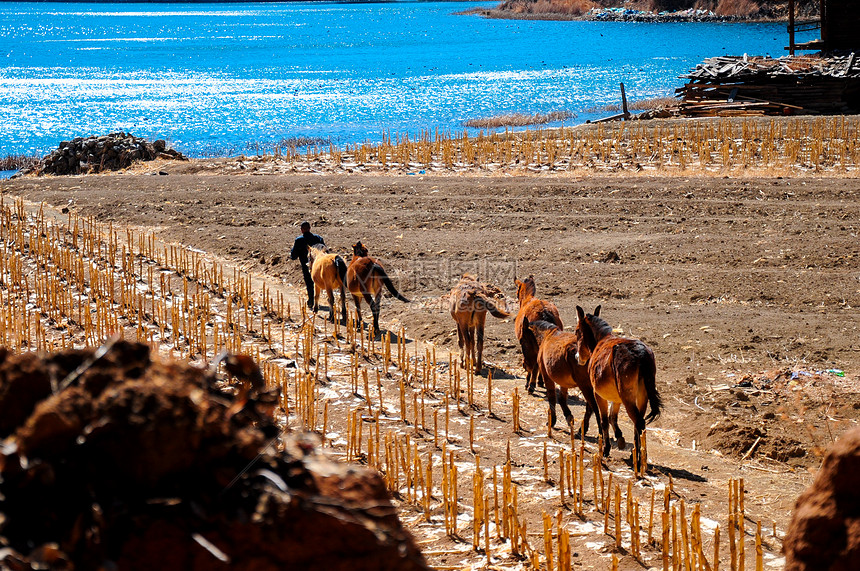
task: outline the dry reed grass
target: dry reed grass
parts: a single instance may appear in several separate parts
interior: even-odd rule
[[[670,107],[678,104],[678,99],[670,96],[665,96],[633,101],[628,103],[628,109],[632,111],[646,111],[656,109],[660,107]],[[608,112],[621,112],[621,103],[616,104],[608,104],[600,106],[595,106],[587,108],[582,112],[590,114]]]
[[[559,14],[569,16],[580,16],[586,13],[594,7],[595,3],[589,0],[536,0],[532,1],[524,0],[510,0],[501,5],[499,9],[504,10],[508,10],[516,14]]]
[[[761,9],[760,5],[756,2],[749,0],[720,0],[714,10],[717,15],[722,16],[747,17],[759,13]]]
[[[36,164],[41,159],[34,155],[7,155],[7,156],[0,158],[0,171],[18,170],[30,167]]]
[[[544,114],[535,114],[515,113],[468,120],[463,123],[465,127],[489,129],[507,127],[515,127],[547,124],[547,123],[563,121],[575,117],[574,113],[567,111],[555,111]]]
[[[385,135],[379,144],[348,145],[344,148],[309,148],[303,153],[288,150],[283,155],[263,158],[254,168],[266,172],[412,172],[419,170],[431,173],[497,172],[531,172],[554,173],[583,171],[604,172],[684,173],[713,174],[741,173],[766,175],[813,174],[826,173],[831,176],[857,176],[860,172],[860,118],[854,117],[809,118],[721,119],[688,121],[666,120],[603,123],[571,128],[471,135],[424,131],[418,137]]]

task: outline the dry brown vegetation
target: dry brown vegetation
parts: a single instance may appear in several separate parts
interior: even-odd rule
[[[18,170],[28,168],[38,163],[39,157],[28,155],[7,155],[7,156],[0,158],[0,171],[9,170]]]
[[[501,10],[509,10],[515,14],[560,14],[570,16],[581,16],[587,12],[596,5],[589,0],[535,0],[531,1],[517,0],[508,0],[498,7]]]
[[[788,2],[780,0],[762,0],[758,2],[750,0],[636,0],[624,2],[617,0],[507,0],[491,11],[493,16],[504,17],[505,12],[514,16],[532,15],[536,16],[579,17],[584,15],[591,9],[597,7],[621,7],[654,12],[674,12],[692,8],[713,11],[717,16],[744,19],[783,19],[787,17]],[[812,17],[818,14],[818,2],[814,0],[798,0],[797,5],[798,14],[802,17]]]
[[[719,0],[714,10],[717,15],[730,16],[747,17],[758,13],[761,9],[759,4],[750,0]]]
[[[662,107],[670,107],[675,105],[679,102],[675,97],[667,96],[665,97],[658,97],[632,101],[628,103],[628,109],[632,111],[646,111],[656,109]],[[617,104],[609,104],[598,106],[590,107],[584,110],[583,113],[588,113],[617,112],[621,111],[621,103]]]
[[[574,113],[567,111],[556,111],[543,114],[537,114],[515,113],[482,118],[467,120],[462,124],[466,127],[491,129],[505,127],[513,127],[548,124],[547,123],[563,121],[575,117]]]
[[[842,116],[829,118],[772,118],[634,121],[603,123],[554,130],[470,135],[425,132],[417,138],[387,135],[381,143],[327,148],[308,148],[304,153],[286,149],[275,155],[244,160],[233,168],[261,173],[292,172],[407,172],[419,170],[436,173],[480,172],[489,173],[606,171],[659,172],[679,172],[694,171],[698,174],[757,173],[770,175],[827,171],[850,176],[860,172],[860,118]]]

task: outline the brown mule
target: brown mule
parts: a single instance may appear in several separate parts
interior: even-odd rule
[[[449,297],[450,313],[457,326],[458,340],[461,364],[465,367],[468,361],[472,362],[475,373],[480,373],[483,367],[482,357],[484,341],[484,330],[487,311],[497,318],[505,318],[510,315],[494,303],[493,298],[502,294],[501,290],[490,285],[478,281],[476,276],[469,274],[465,274],[451,291]]]
[[[320,245],[308,247],[308,252],[311,263],[311,275],[315,288],[315,297],[314,312],[318,311],[321,290],[326,290],[330,311],[330,321],[335,322],[334,290],[339,289],[341,298],[341,319],[344,324],[347,317],[346,304],[345,283],[347,271],[347,266],[344,260],[338,255],[327,253],[324,246]]]
[[[603,454],[609,456],[607,402],[621,403],[625,408],[634,426],[633,470],[637,476],[644,476],[647,469],[647,446],[645,438],[645,425],[660,416],[662,401],[656,387],[656,365],[653,352],[646,344],[638,340],[625,338],[615,335],[610,325],[599,317],[600,305],[593,314],[586,315],[581,307],[577,306],[578,321],[577,330],[577,359],[580,364],[588,363],[589,375],[597,403],[603,444]],[[651,411],[646,417],[645,412],[649,404]]]
[[[587,365],[581,365],[576,361],[577,343],[577,334],[563,331],[555,324],[544,321],[529,322],[524,318],[523,327],[531,330],[539,344],[537,364],[541,376],[545,381],[547,399],[549,404],[551,426],[555,427],[556,419],[555,406],[557,401],[556,386],[558,386],[559,400],[563,413],[572,433],[574,428],[574,420],[567,403],[568,389],[576,387],[581,391],[586,402],[586,411],[581,428],[583,437],[587,433],[590,419],[597,407]],[[617,424],[618,406],[613,406],[610,413],[610,421],[613,427],[619,449],[624,449],[625,443],[623,435]]]
[[[528,327],[523,327],[523,320],[526,319],[530,322],[543,321],[555,324],[560,330],[564,327],[557,308],[553,303],[538,299],[534,295],[536,291],[536,285],[532,275],[522,281],[515,279],[517,294],[520,306],[515,321],[515,334],[521,345],[523,356],[523,365],[526,372],[526,389],[533,394],[539,375],[537,364],[537,357],[539,345],[533,334]]]
[[[373,332],[379,332],[379,319],[380,301],[383,285],[396,298],[409,304],[409,300],[399,293],[394,286],[381,263],[369,256],[367,248],[360,241],[353,245],[353,257],[347,269],[346,276],[346,286],[353,297],[356,310],[357,321],[361,324],[361,300],[364,299],[370,306],[373,317]]]

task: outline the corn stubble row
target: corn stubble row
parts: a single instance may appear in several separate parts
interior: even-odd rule
[[[224,351],[255,355],[269,386],[280,386],[290,428],[318,431],[333,454],[376,468],[404,510],[419,514],[425,525],[438,526],[463,549],[448,552],[479,558],[488,565],[518,560],[535,569],[571,569],[573,544],[588,533],[575,533],[575,521],[591,521],[613,540],[615,551],[654,565],[661,557],[663,568],[675,571],[719,570],[720,566],[720,529],[702,530],[700,506],[695,504],[688,519],[685,501],[672,493],[671,476],[663,491],[662,511],[655,520],[655,481],[651,481],[650,502],[637,497],[632,478],[604,470],[602,459],[581,441],[558,442],[548,426],[542,456],[518,461],[511,458],[511,440],[532,434],[523,424],[518,388],[500,398],[491,376],[485,381],[474,376],[470,362],[461,368],[451,357],[438,361],[435,349],[406,342],[404,330],[376,339],[349,319],[345,326],[318,321],[304,312],[294,314],[285,294],[265,281],[206,258],[201,252],[161,242],[152,234],[105,225],[70,213],[66,218],[0,199],[0,343],[17,351],[40,351],[101,344],[115,335],[143,342],[166,354],[207,363]],[[729,484],[728,569],[744,571],[746,535],[742,479]],[[537,499],[520,481],[529,467],[543,465],[543,487],[559,489],[555,499]],[[754,558],[758,570],[762,565],[761,522],[757,523]],[[538,506],[543,520],[530,521],[525,506]],[[343,388],[337,399],[323,398],[323,390]],[[505,432],[508,436],[506,452],[500,453]],[[528,400],[542,411],[543,402]]]
[[[480,134],[424,132],[417,136],[385,134],[381,143],[348,145],[342,149],[331,145],[327,148],[307,147],[304,152],[291,148],[277,150],[273,160],[313,170],[335,167],[351,170],[402,170],[455,171],[463,169],[498,170],[542,170],[559,171],[583,169],[610,170],[700,170],[717,172],[743,170],[786,172],[818,172],[826,169],[854,173],[860,164],[860,142],[857,117],[801,118],[731,121],[725,120],[660,123],[640,122],[603,123],[586,128]]]

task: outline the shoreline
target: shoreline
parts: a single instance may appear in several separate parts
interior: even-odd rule
[[[835,116],[675,118],[584,124],[573,127],[530,130],[515,133],[365,146],[347,150],[194,159],[179,162],[163,160],[139,162],[119,171],[81,175],[107,177],[125,174],[154,175],[283,175],[339,176],[364,175],[431,177],[507,177],[526,176],[572,178],[605,175],[627,177],[669,176],[714,178],[725,177],[817,177],[860,178],[860,153],[846,141],[860,130],[860,115]],[[822,149],[815,146],[801,132],[814,133],[826,143]],[[23,173],[14,178],[35,179],[37,175]]]
[[[726,23],[749,24],[772,23],[785,23],[789,20],[782,18],[756,18],[736,16],[702,15],[693,15],[674,13],[635,12],[631,13],[602,11],[595,15],[584,14],[580,15],[574,15],[558,13],[517,13],[512,11],[495,8],[474,8],[456,13],[454,15],[470,15],[479,16],[489,19],[511,20],[609,22],[654,23]]]

